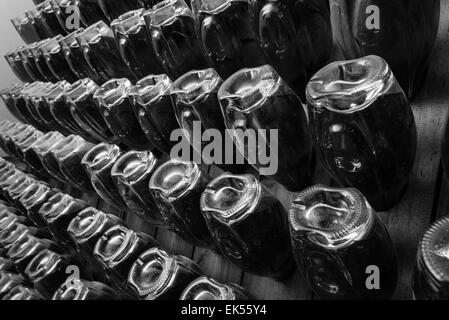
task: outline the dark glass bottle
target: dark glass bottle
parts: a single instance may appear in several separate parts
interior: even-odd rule
[[[30,10],[25,13],[28,17],[28,18],[33,20],[34,27],[40,39],[44,39],[51,38],[53,35],[51,29],[50,31],[45,23],[45,21],[41,9],[43,5],[46,5],[43,3],[38,6]]]
[[[208,230],[200,208],[200,198],[211,178],[205,173],[193,162],[185,162],[177,160],[171,160],[158,168],[153,175],[150,181],[149,187],[161,212],[165,223],[172,230],[178,234],[185,240],[193,245],[206,248],[215,248],[212,238]]]
[[[95,71],[99,76],[99,83],[100,85],[114,78],[127,78],[133,80],[137,80],[136,76],[129,69],[123,60],[116,42],[113,32],[105,22],[100,21],[85,29],[84,32],[77,36],[77,40],[91,69]]]
[[[4,272],[0,272],[0,299],[2,299],[15,287],[22,284],[25,284],[25,280],[22,276],[17,274]]]
[[[214,69],[204,69],[206,70],[192,71],[187,73],[174,82],[171,93],[175,104],[175,113],[179,124],[183,130],[187,140],[191,145],[196,154],[188,156],[182,155],[183,160],[192,161],[209,165],[214,164],[226,171],[237,172],[239,173],[245,170],[244,160],[242,155],[239,163],[233,151],[231,164],[227,165],[228,151],[227,145],[230,141],[233,148],[233,138],[228,135],[217,95],[220,87],[223,81]],[[221,153],[215,150],[207,152],[209,143],[201,141],[207,130],[218,130],[221,135]]]
[[[70,267],[70,262],[63,256],[49,250],[43,250],[31,260],[26,269],[25,273],[34,285],[35,289],[46,299],[51,299],[56,290],[66,281],[70,274],[66,273],[68,265]]]
[[[329,6],[328,0],[250,0],[252,21],[261,46],[270,64],[296,93],[303,100],[306,85],[311,76],[331,60],[333,48]]]
[[[204,50],[209,63],[223,79],[226,79],[239,70],[245,67],[255,67],[266,64],[266,58],[260,46],[250,18],[250,8],[248,0],[222,0],[218,1],[198,0],[192,1],[192,7],[195,17],[195,25],[198,37]]]
[[[166,72],[172,79],[176,79],[187,72],[191,70],[203,69],[207,67],[207,62],[202,50],[200,43],[196,36],[193,13],[183,0],[166,0],[157,4],[148,11],[144,16],[148,31],[151,37],[154,49],[159,60]]]
[[[37,226],[44,230],[47,228],[47,224],[44,218],[40,214],[39,212],[42,206],[53,196],[57,193],[57,190],[51,188],[45,185],[39,184],[34,184],[23,194],[19,200],[21,204],[26,210],[26,216]]]
[[[438,33],[440,14],[440,0],[421,1],[417,0],[400,0],[386,1],[358,0],[354,1],[340,0],[331,0],[331,8],[332,28],[335,41],[340,50],[343,59],[351,59],[360,58],[367,55],[377,55],[385,59],[395,74],[399,83],[409,98],[415,96],[425,81],[429,59]]]
[[[52,300],[61,301],[87,301],[110,300],[118,300],[118,295],[115,290],[105,284],[98,282],[91,281],[87,281],[82,279],[77,279],[69,283],[65,283],[53,294]]]
[[[227,126],[230,130],[236,130],[235,139],[238,150],[244,154],[249,163],[253,166],[263,175],[270,176],[291,191],[300,191],[309,184],[313,165],[313,148],[312,139],[308,126],[308,116],[299,98],[276,72],[271,66],[266,65],[261,67],[250,69],[242,69],[224,82],[219,91],[218,95]]]
[[[129,0],[125,1],[119,0],[98,0],[100,7],[107,18],[111,21],[117,18],[121,15],[126,13],[132,10],[136,10],[142,8],[143,6],[142,0]]]
[[[86,140],[91,141],[97,141],[92,137],[85,131],[83,129],[73,117],[71,111],[71,107],[66,98],[67,94],[72,87],[71,85],[65,85],[61,84],[57,86],[43,98],[44,99],[49,108],[51,116],[58,125],[56,127],[62,128],[66,135],[74,134],[82,137]],[[47,124],[46,119],[50,119],[49,114],[41,115],[42,117]]]
[[[37,11],[38,9],[42,18],[42,22],[51,37],[54,37],[58,35],[66,35],[67,33],[64,27],[60,23],[57,15],[51,3],[54,0],[47,0],[37,6]]]
[[[6,190],[10,185],[23,178],[24,174],[20,171],[15,169],[12,169],[6,173],[1,176],[0,177],[0,188],[2,196],[5,200],[6,196]]]
[[[61,141],[65,138],[63,135],[58,132],[49,132],[37,140],[28,148],[24,150],[24,162],[30,166],[33,170],[45,175],[49,175],[43,164],[41,159],[45,153],[49,152],[49,148],[53,147],[53,146]]]
[[[17,78],[23,82],[32,82],[34,81],[32,77],[30,77],[25,69],[23,64],[21,55],[19,54],[19,50],[22,50],[26,47],[21,47],[13,51],[9,52],[5,55],[5,58],[14,74],[15,74]]]
[[[272,277],[283,281],[290,276],[295,269],[295,265],[291,250],[291,245],[286,211],[282,204],[252,175],[238,175],[223,174],[208,185],[201,198],[201,208],[208,225],[209,230],[223,255],[232,262],[247,272],[263,276]]]
[[[197,264],[188,258],[181,256],[174,256],[169,254],[165,251],[158,248],[154,248],[145,252],[135,261],[130,270],[127,283],[129,287],[140,300],[177,300],[186,286],[194,279],[201,275],[202,272]]]
[[[37,67],[36,62],[34,58],[32,49],[40,46],[46,40],[42,40],[44,41],[34,43],[22,49],[19,49],[18,53],[20,54],[23,66],[28,75],[34,82],[43,81],[47,81],[44,75],[43,76]]]
[[[85,29],[81,28],[61,39],[59,43],[65,55],[65,58],[68,63],[70,68],[76,75],[78,79],[90,78],[92,80],[96,83],[101,83],[101,78],[95,71],[91,69],[87,61],[84,56],[83,50],[77,41],[77,37],[83,33]]]
[[[35,179],[30,176],[26,175],[23,175],[23,176],[13,183],[8,187],[5,190],[5,194],[8,201],[11,205],[18,207],[19,210],[25,213],[26,212],[24,208],[22,207],[20,203],[16,202],[24,192],[26,192],[33,185],[37,183]]]
[[[299,268],[309,286],[320,299],[387,299],[391,297],[396,287],[398,272],[395,250],[387,230],[385,226],[360,192],[355,189],[341,189],[322,186],[314,186],[302,192],[293,203],[290,213],[289,218],[295,257]]]
[[[385,60],[376,56],[369,56],[361,59],[333,63],[324,68],[312,78],[307,88],[307,96],[311,129],[316,151],[323,166],[338,184],[345,187],[353,187],[359,189],[366,197],[375,210],[384,211],[397,204],[405,191],[414,162],[417,144],[417,133],[414,117],[408,100]]]
[[[48,235],[34,227],[26,226],[17,222],[11,224],[6,228],[0,232],[0,246],[7,250],[8,250],[17,242],[21,241],[21,239],[25,238],[30,235],[40,238]]]
[[[41,118],[38,112],[38,108],[41,108],[44,103],[44,97],[54,89],[57,85],[52,83],[48,83],[47,85],[32,93],[28,97],[26,102],[26,106],[29,114],[32,118],[33,122],[39,124],[39,128],[45,132],[52,130],[53,128],[48,127],[46,122]]]
[[[67,142],[69,142],[73,139],[75,139],[75,136],[68,136],[61,140],[56,143],[52,146],[46,145],[45,150],[39,156],[45,170],[52,176],[63,183],[67,183],[65,176],[61,173],[58,162],[53,153],[63,149],[67,146]]]
[[[55,108],[58,115],[62,113],[65,106],[59,109],[63,100],[61,96],[65,93],[65,91],[70,85],[67,81],[56,82],[53,86],[50,86],[49,90],[44,94],[35,106],[37,114],[47,128],[50,128],[51,130],[58,131],[65,135],[69,135],[74,133],[67,126],[63,126],[53,115],[51,111],[52,107]],[[70,115],[70,112],[67,113]],[[68,109],[66,106],[66,110]]]
[[[27,107],[28,99],[30,95],[48,85],[47,83],[39,82],[35,82],[25,87],[21,90],[15,91],[11,93],[12,101],[13,99],[14,108],[21,114],[22,118],[26,120],[25,123],[33,125],[37,128],[40,126],[40,122],[36,122],[29,112]]]
[[[17,273],[17,269],[13,261],[8,258],[2,257],[0,257],[0,273],[5,272]]]
[[[76,82],[67,89],[65,97],[67,105],[70,105],[70,110],[74,119],[83,130],[85,132],[91,137],[90,141],[95,140],[96,142],[111,141],[115,140],[113,133],[108,128],[100,111],[93,98],[94,93],[100,87],[89,79],[87,78]]]
[[[79,0],[74,3],[78,6],[81,20],[85,26],[89,26],[96,23],[101,20],[106,23],[110,22],[104,14],[99,4],[99,0]]]
[[[93,258],[94,249],[97,242],[103,234],[105,232],[114,226],[119,225],[123,225],[123,222],[117,217],[89,207],[79,213],[70,223],[67,229],[69,235],[76,244],[79,251]]]
[[[70,182],[75,187],[84,192],[94,191],[90,180],[89,174],[85,172],[82,162],[83,157],[95,146],[87,142],[79,136],[70,136],[70,138],[65,141],[65,145],[50,152],[56,161],[59,169],[66,181]]]
[[[30,301],[43,300],[42,296],[35,290],[31,288],[27,287],[23,285],[18,285],[12,289],[4,296],[2,300],[9,301]]]
[[[15,107],[13,98],[12,97],[12,93],[21,90],[30,84],[26,83],[16,83],[5,89],[0,91],[0,96],[6,107],[11,114],[18,120],[24,122],[26,122],[26,120]]]
[[[449,300],[449,258],[448,251],[449,245],[448,234],[449,218],[445,217],[437,221],[427,230],[422,239],[418,248],[417,261],[414,274],[413,287],[414,298],[418,300]]]
[[[94,251],[94,255],[98,261],[102,264],[107,274],[110,281],[116,285],[123,291],[126,291],[126,283],[131,266],[142,253],[150,248],[159,247],[159,243],[151,237],[141,232],[135,232],[123,226],[118,225],[113,227],[105,232],[100,238],[96,244]]]
[[[209,300],[222,300],[229,301],[248,300],[252,300],[248,292],[243,288],[235,284],[222,284],[215,280],[210,278],[202,277],[197,279],[187,286],[181,295],[180,300],[198,301]]]
[[[51,39],[43,45],[40,48],[41,53],[48,67],[52,73],[58,81],[66,81],[72,83],[79,79],[75,73],[71,69],[66,59],[65,54],[59,42],[64,38],[60,35]]]
[[[11,20],[12,23],[22,39],[26,44],[30,44],[36,42],[40,40],[39,34],[37,32],[36,28],[35,28],[33,19],[29,17],[25,12],[24,14],[23,14],[12,19]]]
[[[159,151],[170,154],[171,150],[175,143],[170,140],[171,135],[174,130],[179,129],[179,125],[174,112],[174,107],[170,96],[172,87],[172,83],[168,76],[164,74],[162,75],[151,75],[142,79],[136,83],[132,90],[135,111],[141,127],[147,138]]]
[[[156,169],[162,163],[150,152],[146,152],[130,151],[118,159],[112,168],[111,173],[111,177],[128,208],[128,212],[135,214],[144,220],[154,225],[163,225],[163,219],[159,210],[149,189],[149,182]]]
[[[117,187],[114,183],[111,176],[111,171],[113,166],[122,155],[122,152],[118,146],[103,143],[98,145],[90,150],[84,157],[82,160],[82,164],[90,177],[92,185],[97,193],[105,202],[118,209],[126,210],[126,205],[118,192]]]
[[[120,51],[122,58],[125,62],[130,70],[140,79],[151,74],[159,74],[164,73],[164,69],[159,61],[152,44],[152,39],[150,38],[145,25],[145,21],[143,17],[145,11],[143,8],[125,13],[111,23],[111,28],[115,35]]]
[[[101,86],[93,95],[93,99],[98,106],[107,125],[111,131],[121,142],[131,149],[138,150],[150,150],[154,149],[153,145],[147,139],[138,121],[134,111],[131,96],[132,83],[127,79],[112,79]]]
[[[59,81],[58,77],[56,76],[50,68],[47,62],[47,60],[42,51],[42,48],[47,44],[53,40],[51,39],[47,39],[42,41],[39,45],[31,48],[32,54],[35,61],[35,63],[39,72],[42,76],[43,81],[55,83],[55,82]]]
[[[70,245],[73,243],[67,232],[67,229],[71,221],[83,210],[87,208],[88,204],[81,200],[75,199],[68,195],[60,193],[57,193],[46,202],[39,210],[39,215],[43,217],[47,225],[48,229],[55,239],[64,245]]]
[[[23,162],[24,162],[24,152],[35,142],[43,136],[43,133],[39,131],[35,130],[29,135],[25,135],[15,140],[15,145],[19,159]],[[38,174],[42,172],[37,171]]]
[[[33,258],[37,255],[44,250],[51,249],[56,250],[58,249],[57,245],[53,242],[49,240],[45,239],[39,239],[33,236],[29,235],[14,243],[8,251],[7,254],[14,262],[18,270],[21,274],[25,274],[26,268]]]
[[[27,126],[21,127],[22,126],[17,126],[12,130],[8,132],[8,136],[5,137],[6,144],[6,148],[9,152],[10,155],[20,160],[20,156],[16,147],[16,142],[20,139],[26,138],[33,134],[36,130],[35,128],[31,126]]]

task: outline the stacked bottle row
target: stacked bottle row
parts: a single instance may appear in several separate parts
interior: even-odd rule
[[[92,208],[82,201],[72,197],[15,169],[11,163],[1,160],[0,196],[4,199],[0,202],[0,246],[2,253],[0,260],[0,298],[7,300],[28,300],[43,299],[66,300],[133,299],[162,300],[184,299],[193,300],[211,299],[226,300],[245,300],[250,297],[245,290],[234,284],[221,284],[214,280],[203,276],[199,267],[190,259],[180,256],[174,256],[161,249],[157,241],[145,234],[129,230],[120,219]]]
[[[199,155],[203,163],[216,164],[224,170],[236,173],[247,172],[247,164],[251,165],[262,175],[268,175],[291,191],[300,191],[311,184],[315,151],[321,164],[341,186],[358,188],[367,197],[371,205],[378,211],[389,209],[399,201],[405,190],[415,157],[417,140],[415,122],[409,102],[386,62],[379,57],[371,56],[360,59],[333,63],[316,73],[307,86],[307,108],[303,107],[299,98],[269,65],[250,69],[242,69],[224,81],[213,69],[188,72],[173,83],[166,75],[148,76],[133,85],[128,79],[112,79],[100,87],[90,79],[80,80],[69,86],[68,82],[20,84],[4,90],[1,95],[8,109],[19,119],[45,132],[57,130],[66,135],[75,134],[92,143],[105,142],[119,145],[125,149],[145,150],[172,155],[173,147],[179,145],[179,139],[173,142],[172,135],[178,129],[183,128],[182,135]],[[227,162],[225,153],[220,160],[205,151],[209,141],[199,141],[209,129],[217,130],[222,137],[221,153],[228,152],[227,139],[233,146],[234,161]],[[267,156],[271,154],[271,163],[263,162],[260,156],[264,149]],[[260,136],[253,142],[247,136],[247,132]],[[239,154],[243,161],[237,162]]]
[[[313,74],[330,61],[337,59],[352,59],[374,54],[381,56],[389,63],[409,97],[420,88],[424,79],[430,54],[438,31],[440,8],[440,1],[398,0],[374,4],[369,1],[358,1],[349,3],[345,0],[326,0],[289,1],[253,0],[194,0],[190,8],[183,0],[150,1],[145,0],[119,1],[115,0],[47,0],[34,9],[12,20],[19,33],[28,44],[57,36],[62,48],[55,49],[54,55],[63,56],[55,50],[65,51],[66,62],[73,68],[67,70],[71,77],[82,71],[94,72],[95,76],[86,75],[101,84],[112,78],[126,77],[133,81],[151,74],[165,73],[173,80],[192,70],[213,67],[222,78],[227,78],[242,68],[250,68],[270,64],[300,97],[304,98],[305,86]],[[78,16],[68,17],[67,13],[77,5],[79,13],[79,26],[74,22]],[[19,61],[18,54],[11,54],[11,62]],[[43,43],[29,46],[26,50],[39,47]]]
[[[145,219],[159,226],[167,227],[195,246],[219,250],[226,258],[246,272],[282,280],[288,279],[295,269],[294,257],[312,288],[323,298],[388,298],[395,288],[397,268],[394,251],[386,229],[361,194],[354,189],[331,189],[319,186],[305,191],[294,204],[291,210],[289,223],[288,214],[280,202],[253,175],[236,175],[225,173],[214,179],[192,162],[172,160],[160,164],[151,153],[132,151],[124,155],[116,145],[101,144],[81,152],[64,152],[72,160],[62,159],[56,161],[61,172],[71,170],[73,174],[66,174],[67,178],[81,177],[81,171],[100,196],[109,203],[118,205],[118,199],[122,199],[122,203],[131,213],[135,212]],[[344,275],[347,271],[355,278],[360,279],[359,283],[344,281],[345,277],[330,277],[325,280],[335,282],[341,290],[336,294],[319,289],[324,285],[312,274],[318,270]],[[368,265],[380,266],[383,275],[382,292],[375,292],[365,289],[362,277]],[[334,255],[349,251],[353,257],[358,257],[368,250],[370,254],[361,262],[354,265],[351,259],[339,264],[334,263]],[[2,132],[2,144],[7,146],[7,151],[23,148],[16,137],[11,137],[12,142],[8,142],[8,130]],[[44,159],[48,157],[41,152],[55,153],[40,149],[41,154],[29,158]],[[327,265],[326,269],[317,269],[311,262]],[[346,216],[335,222],[335,212]],[[317,238],[311,242],[312,235],[303,238],[309,231]],[[325,212],[325,208],[334,208]],[[317,250],[322,253],[317,257]]]

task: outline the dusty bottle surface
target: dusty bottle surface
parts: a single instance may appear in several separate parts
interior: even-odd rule
[[[238,175],[224,174],[209,183],[201,198],[201,208],[208,225],[209,230],[223,255],[229,260],[247,272],[263,276],[272,277],[284,281],[295,269],[293,257],[291,253],[291,245],[286,211],[280,202],[252,175]]]
[[[417,134],[415,120],[409,102],[384,59],[376,56],[368,56],[357,60],[334,62],[322,69],[311,79],[306,91],[310,118],[310,126],[316,151],[323,166],[340,186],[358,188],[365,196],[376,211],[386,210],[397,204],[405,191],[414,162],[417,144]]]
[[[410,1],[404,0],[398,0],[383,2],[368,0],[349,1],[345,0],[331,0],[330,4],[333,34],[337,45],[344,59],[354,59],[369,55],[377,55],[385,59],[395,74],[399,83],[409,98],[415,96],[425,80],[429,59],[437,36],[440,16],[440,0],[433,0],[424,2],[417,0]]]
[[[149,10],[144,16],[147,27],[156,53],[167,74],[174,80],[191,70],[203,69],[207,67],[207,63],[199,42],[196,36],[193,13],[183,0],[166,0],[157,4]]]
[[[202,301],[211,300],[235,301],[242,300],[251,300],[250,294],[243,288],[237,285],[229,283],[230,284],[223,284],[213,279],[206,277],[200,277],[188,285],[181,295],[180,300]]]
[[[311,289],[322,299],[387,299],[391,297],[396,287],[398,272],[396,256],[394,248],[386,227],[359,191],[355,189],[342,189],[319,186],[314,186],[299,194],[298,198],[293,202],[289,218],[295,257],[299,268]]]
[[[115,34],[122,58],[125,62],[130,70],[140,79],[149,75],[150,74],[160,74],[164,73],[164,70],[161,63],[160,63],[152,44],[152,40],[147,31],[143,16],[146,10],[142,9],[131,11],[122,15],[111,23],[111,28]]]
[[[218,95],[227,127],[235,131],[235,141],[239,150],[243,152],[249,163],[263,175],[270,176],[291,191],[299,191],[309,184],[313,166],[313,145],[308,126],[308,116],[300,101],[299,97],[294,93],[272,67],[267,65],[256,68],[241,70],[225,81],[219,90]],[[240,130],[244,134],[238,134]],[[262,156],[265,151],[266,156]]]
[[[171,160],[159,167],[153,175],[150,181],[149,187],[161,212],[165,223],[176,233],[189,243],[200,247],[211,248],[215,247],[200,208],[200,198],[211,178],[205,173],[193,162],[185,162],[177,160]]]
[[[178,300],[185,287],[194,279],[202,274],[200,268],[191,260],[182,256],[174,256],[169,254],[165,251],[158,248],[153,248],[143,253],[135,262],[130,269],[127,284],[138,298],[142,300]]]
[[[138,150],[151,150],[155,148],[146,137],[138,121],[133,108],[131,97],[132,83],[127,79],[112,79],[104,84],[94,93],[93,98],[97,104],[107,125],[113,134],[124,144],[131,149]]]
[[[251,22],[249,1],[235,0],[217,0],[213,1],[203,0],[197,0],[192,2],[192,7],[195,18],[195,26],[199,39],[209,63],[218,73],[224,79],[226,79],[239,70],[245,67],[256,67],[267,63],[265,56],[259,44],[255,30]]]
[[[138,81],[131,92],[133,98],[134,108],[140,125],[147,138],[159,151],[170,154],[171,149],[176,144],[170,140],[171,135],[174,130],[179,129],[179,125],[175,115],[174,108],[171,97],[172,82],[165,73],[160,75],[150,75]]]
[[[150,152],[145,152],[131,151],[120,157],[114,165],[111,171],[111,176],[120,194],[128,208],[129,212],[135,214],[144,220],[154,225],[163,226],[163,219],[149,188],[149,183],[152,176],[157,168],[162,163]]]
[[[417,261],[415,269],[413,284],[413,290],[414,298],[418,300],[447,300],[449,297],[449,273],[448,268],[449,262],[448,247],[449,249],[448,233],[449,219],[443,218],[434,223],[425,234],[422,239],[418,248]]]

